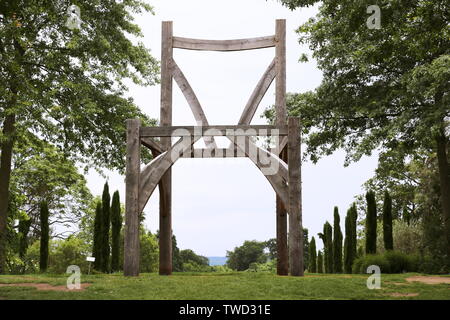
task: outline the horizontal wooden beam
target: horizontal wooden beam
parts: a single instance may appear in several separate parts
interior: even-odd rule
[[[215,51],[236,51],[257,49],[275,47],[276,43],[274,34],[273,36],[268,36],[253,38],[244,39],[226,40],[213,40],[195,39],[179,37],[173,37],[173,48],[176,48],[192,50]]]
[[[163,151],[162,147],[159,142],[156,141],[151,138],[142,138],[141,140],[141,144],[150,149],[153,154],[153,156],[156,156],[162,153]]]
[[[287,136],[287,125],[280,126],[268,125],[236,125],[232,126],[226,125],[216,125],[212,126],[176,126],[154,127],[140,127],[140,137],[172,137],[197,136],[201,136],[205,137],[212,136],[270,136],[276,135],[283,136]]]

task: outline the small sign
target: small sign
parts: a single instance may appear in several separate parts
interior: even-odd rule
[[[88,257],[87,256],[86,261],[91,262],[95,262],[95,257]]]

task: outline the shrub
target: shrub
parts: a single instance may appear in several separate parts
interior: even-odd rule
[[[352,271],[354,272],[351,273],[366,273],[367,269],[370,265],[376,265],[380,267],[380,271],[383,273],[390,273],[390,265],[388,260],[383,255],[369,254],[368,255],[356,259],[353,265]]]
[[[53,273],[65,273],[68,266],[72,265],[76,265],[80,267],[82,273],[88,273],[88,268],[89,262],[86,261],[86,257],[89,252],[89,246],[80,239],[75,237],[70,237],[65,240],[60,240],[52,241],[51,245],[49,261],[49,271]]]
[[[397,251],[385,251],[384,256],[387,260],[389,262],[390,268],[390,272],[393,273],[400,273],[410,271],[412,271],[411,260],[408,255],[405,254]]]

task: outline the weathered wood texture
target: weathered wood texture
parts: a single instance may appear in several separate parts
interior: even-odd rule
[[[172,272],[172,214],[171,210],[172,194],[172,183],[171,170],[169,167],[165,172],[161,179],[155,180],[160,182],[160,211],[159,228],[160,232],[159,239],[159,274],[164,275],[170,275]],[[173,60],[173,49],[172,45],[173,39],[173,26],[171,21],[163,21],[162,26],[161,67],[161,100],[160,121],[161,126],[172,126],[172,75],[170,62]],[[161,143],[163,150],[168,150],[171,146],[171,137],[166,138],[161,138]]]
[[[137,275],[139,270],[139,247],[135,248],[139,243],[139,223],[137,219],[158,184],[160,191],[160,274],[167,275],[172,274],[171,167],[180,157],[249,157],[253,162],[265,175],[277,194],[277,226],[278,274],[303,275],[301,211],[300,156],[300,138],[297,119],[289,119],[289,126],[286,125],[286,29],[285,20],[277,20],[275,36],[233,40],[205,40],[173,37],[172,22],[168,21],[162,24],[161,102],[160,127],[141,128],[137,125],[137,138],[135,124],[129,123],[133,130],[129,133],[127,143],[127,219],[134,223],[126,226],[125,275]],[[209,126],[206,116],[198,99],[183,73],[173,59],[173,48],[197,50],[228,51],[258,49],[276,47],[276,56],[264,73],[248,100],[237,126]],[[187,101],[199,126],[172,126],[172,79],[176,81]],[[249,125],[261,101],[274,79],[276,79],[275,98],[276,119],[275,126],[261,126]],[[252,136],[270,136],[275,134],[284,137],[276,150],[266,150],[256,145]],[[151,149],[154,159],[139,173],[139,151],[140,143]],[[232,142],[229,148],[217,148],[213,136],[225,136]],[[279,170],[273,174],[265,171],[267,163],[279,163]],[[193,148],[194,143],[202,138],[206,141],[207,149]],[[172,146],[171,138],[175,136],[182,137]],[[289,239],[287,235],[287,213],[289,213]],[[150,137],[160,137],[160,143]],[[256,149],[258,156],[252,154]],[[291,164],[288,168],[287,161]]]
[[[278,125],[282,125],[286,123],[286,58],[286,46],[285,42],[286,36],[286,20],[276,20],[276,62],[275,66],[276,72],[275,105],[276,117],[276,121]]]
[[[124,255],[124,276],[135,276],[139,275],[139,220],[140,211],[139,210],[139,184],[140,162],[140,144],[139,131],[140,121],[134,119],[132,120],[127,120],[127,139],[126,176],[126,195],[125,204],[126,208],[125,217]]]
[[[265,72],[255,88],[245,107],[241,117],[238,124],[249,124],[255,113],[261,101],[274,79],[276,75],[275,65],[276,63],[276,59],[273,60]]]
[[[160,143],[151,138],[143,137],[145,138],[141,138],[141,144],[150,149],[154,157],[162,153],[162,147]]]
[[[288,180],[289,192],[289,264],[290,274],[293,276],[303,276],[303,238],[301,196],[301,176],[300,141],[299,118],[290,117],[288,120],[289,139],[288,146],[289,182]]]
[[[275,36],[264,36],[266,37],[261,37],[245,39],[227,40],[214,40],[194,39],[179,37],[173,37],[173,47],[176,48],[193,50],[216,51],[238,51],[256,49],[267,48],[275,46]]]
[[[276,227],[277,261],[277,275],[288,275],[289,269],[288,241],[287,236],[287,226],[288,228],[287,219],[287,211],[283,202],[277,194],[276,199]],[[287,149],[285,148],[281,153],[281,159],[287,162]]]
[[[186,99],[194,115],[197,125],[205,126],[209,126],[206,116],[196,95],[183,73],[178,66],[174,60],[172,59],[171,63],[172,75]],[[204,140],[207,147],[212,148],[217,148],[213,137],[205,137]]]
[[[208,126],[176,126],[154,127],[142,127],[140,130],[140,137],[182,137],[200,135],[204,137],[221,136],[270,136],[274,135],[287,136],[287,126],[259,125],[216,125],[212,126],[206,125]]]

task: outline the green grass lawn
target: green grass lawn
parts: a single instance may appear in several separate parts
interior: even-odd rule
[[[0,286],[0,299],[150,299],[199,299],[203,300],[220,299],[260,299],[264,300],[277,299],[419,299],[445,299],[450,300],[450,284],[427,284],[415,282],[408,282],[404,279],[418,274],[381,275],[381,290],[369,290],[366,286],[367,275],[337,275],[309,274],[304,277],[283,277],[265,273],[235,272],[237,273],[181,273],[170,276],[160,276],[156,274],[144,274],[136,278],[126,278],[120,274],[104,275],[82,275],[81,282],[92,284],[82,292],[66,292],[38,290],[32,287],[8,286]],[[0,284],[11,283],[47,283],[53,285],[66,285],[67,275],[35,274],[31,275],[8,275],[0,276]],[[406,294],[417,293],[417,296],[403,296],[395,297],[388,295],[393,293]]]

